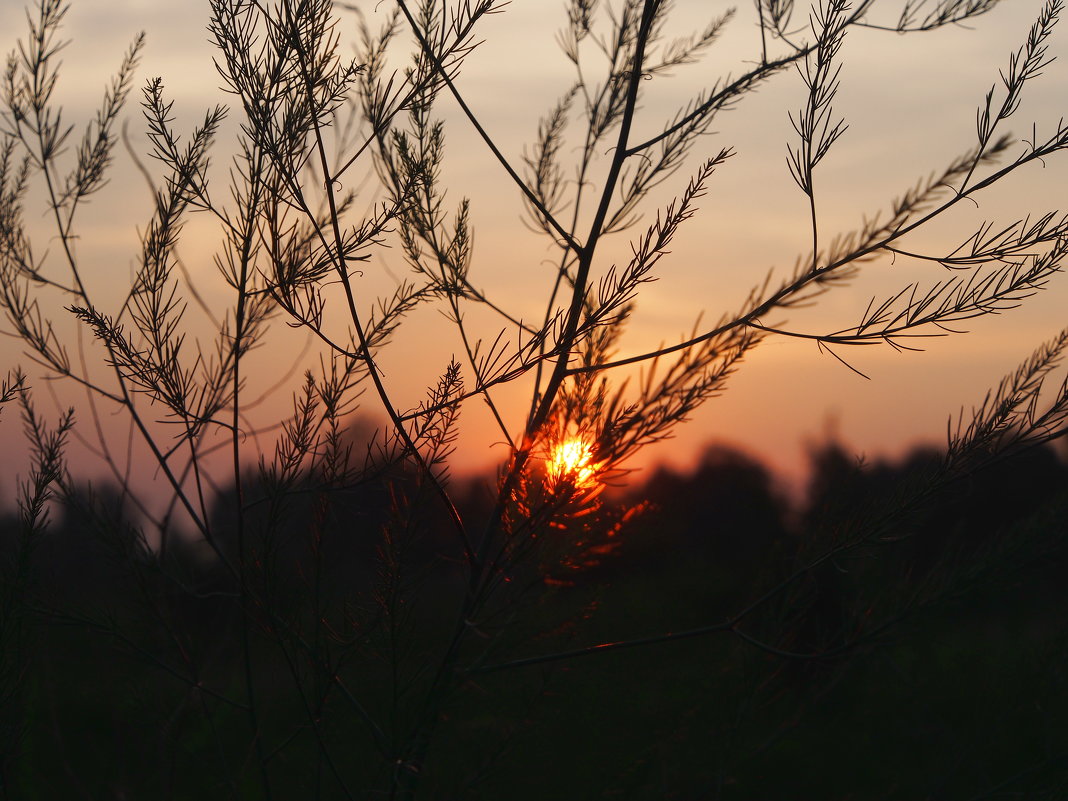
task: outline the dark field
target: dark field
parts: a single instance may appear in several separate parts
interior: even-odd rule
[[[1065,533],[1068,529],[1068,470],[1049,450],[1032,451],[953,485],[902,514],[899,494],[938,457],[917,452],[904,465],[857,468],[830,446],[818,454],[804,508],[791,508],[776,495],[766,470],[737,453],[713,450],[693,476],[660,473],[630,491],[652,503],[611,541],[539,554],[541,567],[505,576],[512,586],[478,624],[457,663],[467,666],[443,699],[417,797],[489,799],[918,799],[1059,798],[1067,790]],[[163,559],[123,541],[119,511],[102,532],[75,512],[61,514],[37,545],[17,649],[4,650],[5,680],[17,691],[4,699],[4,786],[9,799],[215,799],[263,797],[242,696],[241,611],[214,562],[176,539]],[[320,572],[313,573],[307,508],[298,502],[261,550],[275,566],[258,577],[274,608],[253,627],[251,649],[262,744],[273,798],[388,798],[394,749],[419,714],[465,587],[445,530],[408,545],[395,572],[382,570],[390,551],[376,537],[384,496],[371,486],[358,495],[331,497],[319,538]],[[894,524],[881,537],[812,568],[736,622],[736,631],[699,631],[694,636],[508,667],[508,661],[724,624],[860,522],[885,514]],[[464,513],[479,515],[478,491],[470,490]],[[404,577],[392,590],[382,584],[387,574]],[[593,515],[628,501],[614,496]]]

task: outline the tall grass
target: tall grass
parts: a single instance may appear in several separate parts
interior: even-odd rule
[[[913,245],[943,217],[1028,166],[1058,157],[1068,145],[1065,123],[1015,139],[1004,128],[1043,69],[1063,3],[1049,1],[978,107],[975,136],[943,169],[913,185],[858,228],[829,235],[821,221],[820,166],[847,130],[836,110],[843,42],[861,26],[910,35],[980,20],[995,0],[819,2],[807,15],[790,0],[757,0],[751,60],[698,93],[651,135],[637,135],[644,102],[674,68],[703,60],[735,15],[727,11],[687,37],[668,39],[669,0],[568,0],[558,43],[573,72],[521,160],[508,157],[464,100],[462,74],[488,16],[509,11],[500,0],[371,3],[342,19],[330,0],[212,0],[208,27],[230,106],[211,108],[191,130],[179,132],[163,79],[135,84],[143,36],[133,41],[92,120],[69,126],[56,99],[66,4],[39,0],[5,71],[0,156],[0,302],[33,374],[4,383],[3,401],[19,398],[34,464],[19,493],[20,533],[6,572],[0,630],[5,708],[34,704],[25,621],[76,626],[155,666],[171,681],[169,726],[196,717],[173,741],[205,761],[203,792],[227,797],[286,798],[296,774],[307,798],[406,798],[472,793],[502,743],[472,742],[470,775],[449,791],[435,756],[459,719],[478,722],[484,693],[510,691],[488,676],[519,673],[517,696],[530,692],[532,666],[585,665],[614,651],[663,648],[680,639],[724,638],[787,664],[837,664],[871,649],[909,615],[955,593],[1030,539],[1008,535],[979,560],[908,595],[877,584],[828,624],[808,594],[814,578],[910,541],[911,521],[946,488],[1065,432],[1068,385],[1047,386],[1068,344],[1068,330],[1041,346],[950,430],[946,456],[885,497],[813,526],[811,539],[730,614],[684,629],[591,642],[581,634],[588,598],[564,616],[580,633],[526,645],[520,636],[560,612],[545,579],[561,583],[608,554],[645,506],[604,504],[600,493],[642,448],[669,436],[698,408],[721,393],[753,349],[778,336],[811,340],[843,362],[854,345],[913,349],[916,337],[953,334],[963,321],[1016,307],[1047,285],[1068,254],[1068,219],[1058,212],[982,224],[960,244]],[[748,97],[769,82],[801,80],[786,167],[805,200],[809,237],[793,271],[755,284],[742,306],[679,342],[635,355],[615,355],[639,298],[735,150],[710,135],[722,112],[744,113]],[[447,101],[457,105],[554,254],[542,284],[543,314],[525,319],[478,287],[469,202],[448,200],[442,181],[446,126],[435,114]],[[133,276],[117,304],[106,300],[114,278],[78,255],[80,213],[103,192],[130,96],[137,96],[151,147],[154,200],[144,212]],[[100,609],[35,589],[30,565],[54,500],[91,523],[116,568],[113,604]],[[438,310],[452,325],[455,353],[414,408],[403,408],[381,356],[424,310]],[[932,275],[857,304],[857,322],[834,331],[792,326],[794,311],[843,292],[878,257],[928,263]],[[508,451],[488,498],[469,504],[450,479],[450,457],[470,403],[487,406]],[[293,396],[289,416],[254,426],[253,355],[285,326],[313,337],[320,357],[274,390]],[[220,234],[213,261],[229,298],[219,313],[188,280],[178,251],[191,215],[209,219]],[[63,455],[74,433],[87,440],[121,488],[116,498],[83,490]],[[59,380],[86,393],[79,409],[50,426],[30,398],[44,380]],[[381,268],[386,246],[403,253],[409,274],[384,298],[368,298],[358,277]],[[126,418],[145,457],[133,460],[103,433],[103,416]],[[236,155],[220,169],[211,159],[226,119],[237,123]],[[167,488],[165,504],[140,495],[130,471],[152,471]],[[356,413],[367,408],[387,420],[371,437],[355,436]],[[519,384],[530,388],[522,410],[500,403],[501,391]],[[613,265],[605,254],[611,237],[629,239],[629,259]],[[5,761],[4,786],[40,787]],[[51,221],[48,237],[34,241],[40,202]],[[675,199],[657,209],[655,189],[676,185]],[[18,726],[4,733],[7,754],[21,748]],[[356,59],[344,57],[353,18],[358,42]],[[641,381],[616,378],[628,365],[641,365]]]

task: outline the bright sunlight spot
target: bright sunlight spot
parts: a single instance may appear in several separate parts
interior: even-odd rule
[[[597,476],[604,463],[593,461],[593,448],[591,444],[579,438],[573,438],[560,443],[553,448],[547,467],[549,480],[554,484],[569,480],[576,488],[593,489],[597,484]]]

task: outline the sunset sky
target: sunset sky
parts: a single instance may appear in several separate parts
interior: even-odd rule
[[[986,388],[1064,326],[1068,284],[1060,275],[1022,309],[968,324],[969,334],[923,341],[923,353],[900,353],[881,345],[839,352],[871,380],[865,380],[808,342],[772,338],[747,360],[724,396],[711,400],[673,439],[646,450],[631,466],[688,465],[710,441],[743,447],[794,479],[804,471],[806,444],[824,440],[832,431],[857,453],[894,455],[919,442],[944,443],[947,418],[981,401]],[[976,109],[1037,16],[1041,1],[1008,0],[969,26],[906,36],[866,29],[846,35],[837,110],[851,126],[816,173],[822,235],[829,238],[888,206],[890,200],[974,145]],[[794,137],[787,115],[803,104],[805,89],[796,71],[786,71],[720,118],[700,158],[729,145],[738,153],[718,169],[695,215],[660,264],[657,283],[646,286],[618,356],[630,355],[684,338],[700,316],[708,324],[736,308],[769,269],[788,271],[809,243],[807,202],[787,173],[786,146]],[[59,96],[68,121],[80,128],[96,109],[104,86],[138,30],[148,34],[136,84],[160,75],[184,131],[212,105],[229,102],[211,62],[207,0],[79,0],[68,13]],[[464,66],[457,84],[505,154],[517,162],[545,113],[572,78],[553,37],[565,17],[563,0],[515,0],[481,27],[482,44]],[[447,122],[445,178],[453,205],[470,196],[475,233],[474,284],[518,316],[542,315],[553,275],[547,243],[522,226],[520,196],[447,97],[437,110]],[[77,246],[103,296],[120,291],[131,274],[151,195],[126,152],[119,151],[111,183],[84,212]],[[986,220],[1002,223],[1064,207],[1067,155],[1021,173],[909,242],[948,254]],[[651,83],[638,118],[638,130],[652,132],[703,85],[744,69],[760,55],[753,3],[745,0],[707,61]],[[413,408],[459,347],[436,318],[418,319],[380,359],[400,407]],[[785,321],[806,332],[835,330],[856,322],[873,295],[896,291],[912,280],[938,281],[937,266],[895,265],[884,259],[868,263],[861,281],[822,297],[819,308]],[[1019,138],[1050,133],[1068,109],[1068,25],[1065,19],[1054,33],[1049,53],[1059,57],[1027,91],[1008,128]],[[488,468],[507,456],[479,400],[465,408],[467,425],[454,462],[460,471]],[[180,253],[210,303],[222,308],[226,298],[211,261],[215,231],[203,220],[189,224]],[[269,351],[255,353],[252,384],[266,390],[299,359],[312,360],[303,335],[278,323]],[[407,270],[398,249],[380,251],[366,269],[365,292],[387,291]],[[0,356],[2,371],[23,363],[42,409],[55,410],[49,387],[14,339],[7,338]],[[716,0],[678,0],[675,32],[698,29],[729,6]],[[18,1],[0,3],[0,28],[8,52],[26,29]],[[23,451],[17,412],[8,408],[0,419],[0,442],[9,454]],[[690,180],[689,164],[673,177],[645,212],[645,223]],[[499,394],[515,430],[525,415],[524,384]],[[84,434],[93,437],[82,394],[56,384],[56,403],[78,407]],[[134,95],[126,113],[132,144],[144,154],[148,144]],[[235,129],[229,121],[214,159],[220,193]],[[3,503],[12,499],[14,473],[25,471],[25,461],[11,458],[0,470]],[[37,251],[53,247],[40,204],[25,214],[38,227]],[[618,236],[602,253],[601,271],[629,253],[628,239]],[[256,410],[267,419],[290,411],[288,389]],[[900,0],[881,0],[871,18],[894,21]],[[101,407],[101,419],[115,436],[125,436],[126,424]],[[389,0],[361,3],[372,22],[389,7]],[[352,13],[340,11],[342,31],[355,31]],[[480,333],[490,341],[499,329],[494,323]]]

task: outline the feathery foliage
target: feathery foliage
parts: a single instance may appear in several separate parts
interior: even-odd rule
[[[0,142],[0,306],[36,377],[65,382],[86,395],[78,427],[71,410],[50,429],[15,371],[0,389],[0,404],[19,398],[33,463],[18,492],[19,528],[0,594],[0,708],[10,721],[25,718],[30,622],[74,625],[151,664],[180,688],[170,726],[197,717],[183,746],[205,763],[201,792],[239,798],[289,797],[293,774],[305,798],[472,797],[502,743],[479,743],[463,780],[436,755],[450,736],[469,736],[479,719],[483,678],[686,639],[729,637],[743,656],[844,667],[883,642],[892,628],[993,575],[998,564],[1054,547],[1038,528],[1005,537],[935,579],[841,590],[852,602],[821,619],[812,584],[830,569],[908,546],[916,520],[938,495],[1006,459],[1066,433],[1068,380],[1049,388],[1068,343],[1068,329],[1044,345],[951,427],[945,458],[843,521],[827,514],[790,564],[730,613],[690,628],[584,644],[581,624],[595,604],[571,610],[560,632],[534,631],[556,607],[552,589],[611,561],[628,529],[650,511],[642,500],[615,508],[601,494],[641,449],[670,435],[701,406],[723,392],[752,351],[776,336],[809,339],[839,358],[851,346],[879,344],[910,351],[920,337],[956,335],[964,321],[1013,309],[1044,289],[1068,256],[1068,216],[1056,211],[982,224],[958,244],[914,245],[952,211],[1001,181],[1068,148],[1068,124],[1018,141],[1003,129],[1046,66],[1063,2],[1050,0],[977,109],[975,143],[855,228],[828,236],[821,223],[819,171],[849,127],[834,107],[847,72],[842,46],[858,27],[912,34],[980,20],[998,0],[819,0],[803,25],[793,0],[757,0],[753,56],[736,75],[717,78],[647,134],[647,102],[675,68],[701,63],[740,14],[725,10],[686,36],[670,38],[671,0],[568,0],[557,42],[572,72],[520,158],[509,157],[464,96],[463,72],[489,16],[508,12],[502,0],[402,0],[353,6],[322,0],[212,0],[208,28],[227,101],[183,133],[162,77],[145,81],[140,96],[154,183],[131,276],[115,300],[116,280],[78,253],[80,211],[104,192],[145,41],[136,36],[79,140],[56,100],[66,3],[38,0],[4,72]],[[809,236],[792,272],[757,283],[740,306],[673,344],[630,355],[616,355],[643,293],[736,149],[706,143],[718,119],[767,83],[801,79],[785,166],[807,205]],[[551,249],[537,316],[521,314],[480,287],[471,201],[449,197],[443,176],[449,128],[439,114],[455,103],[525,207],[526,223]],[[115,609],[89,609],[37,592],[31,567],[57,503],[94,529],[117,570]],[[454,354],[410,408],[382,359],[426,311],[441,312],[452,330]],[[839,328],[792,325],[791,313],[847,289],[877,259],[910,261],[936,273],[873,298]],[[449,467],[470,403],[488,406],[507,455],[480,505],[468,502]],[[310,343],[295,377],[279,368],[271,394],[292,393],[291,414],[260,422],[254,361],[284,334],[304,332]],[[208,302],[190,282],[179,251],[193,215],[215,226],[214,268],[226,303]],[[80,488],[63,455],[71,436],[84,439],[120,487],[117,498]],[[390,294],[370,299],[361,279],[392,245],[410,270]],[[131,471],[150,471],[166,489],[165,501],[139,495]],[[116,446],[100,422],[113,414],[129,421],[130,442]],[[629,258],[616,264],[606,255],[613,239],[630,238]],[[17,754],[22,730],[4,725],[0,750]],[[3,761],[0,786],[13,793],[18,769]],[[373,433],[359,430],[363,409],[386,421]],[[500,399],[519,386],[527,393],[520,409]],[[34,222],[43,202],[51,228],[45,237]],[[672,185],[676,198],[658,208],[658,190]],[[357,57],[345,57],[351,23]],[[617,377],[637,364],[636,381]]]

